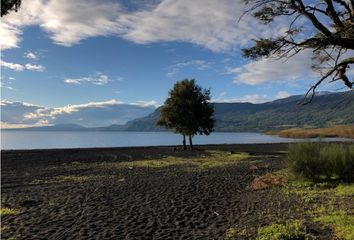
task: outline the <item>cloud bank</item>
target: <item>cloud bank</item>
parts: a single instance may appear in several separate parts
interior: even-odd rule
[[[99,36],[117,36],[141,44],[164,41],[172,41],[187,42],[202,46],[213,51],[226,51],[240,45],[248,44],[249,40],[261,36],[265,37],[286,31],[281,25],[274,26],[270,29],[249,16],[245,16],[241,22],[237,21],[244,8],[242,1],[226,0],[164,0],[136,9],[130,9],[118,1],[96,0],[33,0],[23,2],[18,13],[12,13],[3,17],[1,26],[2,44],[3,49],[18,47],[21,40],[23,28],[30,25],[37,25],[49,34],[54,43],[65,46],[72,46],[87,38]]]
[[[156,109],[156,101],[142,101],[135,103],[128,104],[113,99],[108,101],[100,102],[92,102],[85,104],[70,105],[54,108],[49,108],[22,102],[17,102],[5,100],[1,100],[1,121],[5,127],[24,126],[35,126],[61,124],[72,123],[79,124],[86,127],[92,127],[107,126],[113,124],[123,124],[128,121],[131,120],[148,115]]]
[[[244,0],[165,0],[153,1],[139,5],[136,1],[90,0],[32,0],[23,2],[20,9],[17,13],[13,12],[3,17],[0,30],[2,38],[2,49],[7,49],[19,47],[23,30],[27,26],[36,25],[46,32],[49,37],[54,43],[64,46],[72,46],[79,43],[85,39],[100,36],[114,36],[125,39],[138,44],[146,44],[158,42],[183,42],[195,44],[215,52],[234,52],[238,49],[249,46],[253,39],[281,36],[287,29],[288,23],[285,17],[269,25],[264,25],[249,15],[245,15],[239,22],[238,20],[245,9]],[[256,85],[271,82],[279,82],[313,76],[309,67],[311,59],[310,52],[305,52],[292,58],[286,63],[272,59],[263,59],[259,61],[246,63],[242,66],[229,66],[226,73],[234,75],[233,80],[236,84]],[[105,84],[105,80],[96,80],[91,77],[65,79],[68,84],[79,84],[90,82],[99,85]],[[182,66],[175,65],[166,76],[172,76],[177,73]],[[23,67],[13,65],[8,67],[21,72]],[[193,63],[196,67],[200,66],[204,63]],[[38,68],[28,67],[32,70],[41,70]],[[30,54],[26,56],[33,59],[34,55]]]

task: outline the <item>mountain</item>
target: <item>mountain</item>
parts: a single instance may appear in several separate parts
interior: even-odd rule
[[[354,91],[337,93],[322,93],[316,96],[310,104],[306,105],[299,105],[298,103],[303,97],[302,95],[294,96],[265,103],[260,104],[244,103],[214,103],[215,115],[214,113],[215,123],[215,131],[264,131],[291,128],[292,127],[324,127],[339,124],[354,124]],[[123,126],[119,130],[128,131],[163,131],[166,129],[155,126],[160,114],[160,107],[151,114],[145,117],[133,120],[128,122]]]
[[[215,131],[243,132],[247,131],[258,132],[273,130],[279,130],[297,127],[311,127],[315,128],[320,127],[326,127],[341,124],[354,124],[354,91],[349,91],[338,93],[322,93],[317,95],[309,105],[299,105],[298,103],[303,97],[302,95],[294,96],[265,103],[260,104],[244,103],[214,103],[214,107]],[[144,117],[129,121],[123,125],[114,124],[106,127],[87,128],[77,124],[61,124],[50,126],[23,128],[20,130],[33,131],[128,131],[168,131],[164,128],[155,126],[160,116],[160,108],[157,108],[154,112]]]
[[[124,126],[125,125],[112,124],[112,125],[105,127],[90,128],[91,130],[104,131],[122,131]]]

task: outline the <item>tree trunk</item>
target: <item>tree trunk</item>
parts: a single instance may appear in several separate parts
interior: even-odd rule
[[[192,137],[190,135],[189,137],[189,142],[191,150],[193,149]]]
[[[186,144],[185,135],[183,135],[183,150],[186,150]]]

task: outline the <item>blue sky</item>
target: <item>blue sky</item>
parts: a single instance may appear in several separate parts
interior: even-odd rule
[[[36,112],[32,109],[25,113],[2,122],[7,124],[30,125],[51,124],[59,116],[49,112],[43,119],[42,109],[60,109],[70,109],[66,113],[87,107],[120,104],[151,108],[163,104],[169,90],[176,81],[186,78],[194,78],[203,88],[210,88],[214,102],[249,102],[258,103],[304,93],[317,77],[310,69],[309,62],[310,52],[305,52],[293,58],[287,62],[265,59],[255,62],[242,58],[240,49],[249,45],[253,38],[271,36],[283,32],[287,22],[280,22],[270,27],[264,26],[247,15],[239,24],[236,19],[244,7],[241,2],[225,0],[203,0],[189,1],[185,0],[139,1],[116,1],[80,0],[76,1],[60,0],[52,1],[34,0],[24,1],[18,13],[12,13],[4,17],[1,24],[2,47],[1,90],[3,108],[20,104],[37,106]],[[123,121],[112,119],[111,123],[120,123]],[[98,119],[96,125],[101,125]]]

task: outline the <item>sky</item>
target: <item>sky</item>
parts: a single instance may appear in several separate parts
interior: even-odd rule
[[[253,61],[242,57],[241,49],[251,45],[253,40],[262,37],[276,36],[284,32],[288,23],[286,19],[278,21],[270,26],[263,25],[248,15],[237,21],[245,8],[241,0],[129,0],[114,1],[98,0],[32,0],[23,2],[18,12],[12,12],[1,19],[1,87],[2,127],[17,127],[66,123],[77,123],[88,126],[102,126],[112,124],[120,124],[145,115],[164,103],[169,91],[176,81],[187,78],[194,79],[204,88],[210,88],[213,102],[245,102],[260,103],[297,94],[303,94],[319,77],[310,69],[311,51],[305,51],[288,60],[264,59]],[[323,90],[337,89],[336,85],[325,86]]]

